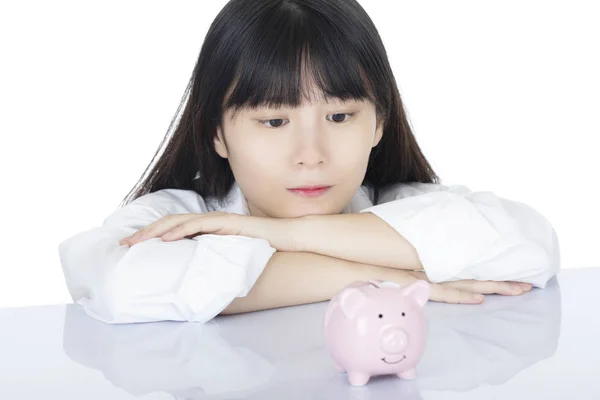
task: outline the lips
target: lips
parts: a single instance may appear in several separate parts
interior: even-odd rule
[[[330,185],[308,185],[306,186],[294,188],[290,188],[289,190],[313,190],[330,187]]]
[[[309,186],[289,189],[287,190],[294,194],[303,197],[317,197],[322,195],[328,191],[332,186],[316,185],[312,185],[314,186]]]

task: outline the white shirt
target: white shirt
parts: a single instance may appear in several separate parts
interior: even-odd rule
[[[221,313],[235,297],[245,297],[276,250],[266,240],[241,236],[207,234],[165,243],[160,237],[147,240],[130,247],[118,244],[121,239],[169,214],[221,211],[249,215],[247,203],[236,182],[228,195],[226,206],[220,207],[215,199],[204,199],[193,190],[165,189],[143,195],[109,215],[101,225],[79,233],[59,243],[59,255],[68,289],[74,302],[80,304],[88,315],[107,323],[151,322],[164,320],[206,322]],[[381,191],[378,205],[373,205],[373,193],[368,187],[360,187],[342,213],[371,212],[385,221],[414,246],[428,278],[434,283],[466,279],[505,281],[518,280],[542,288],[560,270],[560,255],[557,235],[549,221],[532,207],[522,203],[501,198],[489,191],[471,192],[466,186],[411,182],[390,185]]]

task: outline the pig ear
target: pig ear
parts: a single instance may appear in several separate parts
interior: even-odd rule
[[[359,288],[352,287],[344,290],[340,293],[340,306],[342,310],[346,317],[351,318],[355,317],[359,311],[366,302],[367,298],[366,294]]]
[[[427,281],[423,280],[417,280],[403,289],[404,295],[415,300],[420,307],[423,307],[427,302],[429,298],[430,292],[430,285]]]

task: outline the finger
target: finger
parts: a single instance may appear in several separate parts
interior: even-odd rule
[[[457,281],[445,282],[440,283],[445,286],[453,287],[457,289],[479,294],[492,294],[515,295],[519,295],[532,289],[532,285],[528,283],[508,281],[489,281],[467,280],[461,280]],[[431,283],[424,271],[407,271],[408,274],[419,279],[425,280]]]
[[[515,282],[513,283],[517,283],[522,286],[525,290],[525,291],[529,291],[532,290],[533,286],[531,283],[521,282]]]
[[[481,294],[494,294],[515,295],[519,295],[525,292],[532,290],[532,285],[528,283],[512,281],[489,281],[467,280],[458,280],[460,281],[443,282],[442,285],[451,287],[472,293]],[[423,271],[405,271],[410,275],[416,278],[430,282],[425,272]]]
[[[131,245],[151,238],[158,237],[172,229],[176,226],[189,219],[191,214],[172,214],[161,218],[145,227],[140,229],[130,236],[123,239],[122,241],[125,241]]]
[[[484,300],[483,296],[477,296],[480,294],[468,291],[464,291],[459,288],[447,287],[440,284],[432,284],[424,271],[406,271],[408,274],[417,279],[424,280],[430,283],[431,288],[430,295],[430,300],[441,302],[459,304],[479,304]]]
[[[474,293],[488,294],[517,295],[524,293],[525,289],[520,285],[514,282],[494,281],[461,280],[461,281],[444,282],[443,285]]]
[[[219,213],[216,212],[208,214],[198,214],[198,217],[187,221],[177,226],[162,236],[162,240],[177,240],[184,237],[191,236],[191,237],[202,234],[240,235],[239,219],[240,215],[232,213]]]
[[[212,230],[210,229],[212,220],[207,218],[198,217],[193,219],[186,221],[176,226],[171,228],[169,231],[162,234],[161,238],[166,241],[178,240],[184,237],[190,237],[198,235],[204,233],[211,233]]]
[[[440,284],[431,284],[430,297],[431,300],[441,302],[457,304],[480,304],[485,300],[483,295],[460,290],[456,288],[444,286]]]
[[[196,214],[185,213],[183,214],[174,214],[164,217],[152,224],[143,229],[144,231],[141,236],[140,236],[142,240],[147,239],[153,237],[158,237],[170,231],[180,225],[192,219],[197,218]]]

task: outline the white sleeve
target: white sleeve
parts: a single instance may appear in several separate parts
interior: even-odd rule
[[[414,246],[429,279],[435,283],[465,279],[526,282],[541,288],[560,270],[560,256],[558,239],[555,230],[548,220],[533,208],[525,204],[501,198],[489,191],[472,192],[464,185],[443,186],[438,184],[413,182],[391,185],[382,192],[380,204],[361,210],[361,212],[371,212],[385,221]]]
[[[119,209],[106,218],[102,225],[79,233],[59,243],[59,256],[68,289],[74,302],[80,304],[88,315],[107,323],[126,323],[160,321],[164,320],[206,322],[220,313],[236,297],[245,297],[275,251],[266,240],[241,236],[199,235],[191,239],[163,242],[161,238],[155,238],[140,242],[131,247],[118,244],[121,239],[169,214],[208,212],[204,200],[192,190],[164,189],[140,197]]]

